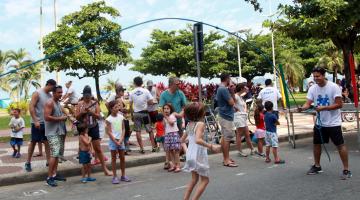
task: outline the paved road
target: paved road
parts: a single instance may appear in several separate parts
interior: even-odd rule
[[[254,200],[270,199],[279,200],[298,199],[325,200],[358,200],[360,196],[360,167],[360,155],[355,134],[346,134],[346,140],[349,146],[353,178],[344,181],[339,179],[341,167],[338,155],[332,145],[327,146],[331,155],[332,163],[328,162],[325,156],[322,157],[323,174],[309,176],[305,174],[312,162],[311,139],[299,140],[297,149],[294,150],[284,143],[281,148],[281,156],[288,162],[284,165],[265,164],[263,159],[258,157],[240,158],[232,151],[232,156],[239,164],[239,168],[226,168],[221,165],[221,158],[219,154],[210,156],[211,174],[211,181],[202,199],[213,199],[219,200],[224,199],[235,200],[239,199]],[[50,188],[43,182],[38,182],[4,187],[0,188],[0,199],[43,199],[56,200],[69,199],[73,200],[88,199],[104,200],[115,199],[165,199],[181,199],[186,185],[190,178],[190,173],[171,174],[162,170],[162,164],[156,164],[147,166],[132,168],[127,170],[129,176],[133,178],[133,182],[116,185],[111,185],[111,177],[105,177],[100,173],[93,175],[99,180],[93,183],[81,184],[78,177],[72,177],[65,183],[59,183],[58,188]]]

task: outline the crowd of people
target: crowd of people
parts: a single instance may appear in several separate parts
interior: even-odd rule
[[[65,140],[67,132],[65,122],[68,120],[72,122],[79,136],[79,163],[83,165],[81,182],[97,181],[91,175],[91,164],[92,150],[96,159],[101,165],[106,176],[112,176],[112,184],[132,181],[125,173],[125,155],[131,154],[129,137],[135,131],[140,153],[145,153],[142,135],[142,127],[148,133],[153,153],[159,151],[162,146],[164,150],[165,156],[164,170],[176,173],[183,171],[192,172],[192,178],[186,191],[184,199],[189,199],[194,188],[199,184],[192,199],[198,199],[201,195],[209,182],[209,165],[207,155],[207,149],[223,153],[223,166],[228,167],[237,167],[235,160],[231,158],[229,153],[231,141],[235,138],[240,158],[248,156],[242,149],[242,136],[244,136],[251,155],[258,154],[267,163],[271,162],[270,150],[272,150],[274,164],[284,164],[285,160],[281,159],[279,155],[279,144],[276,125],[279,125],[279,113],[278,102],[281,102],[282,108],[286,113],[280,93],[272,84],[271,79],[265,80],[265,88],[260,91],[256,89],[257,97],[256,107],[254,115],[256,125],[255,136],[257,140],[257,151],[253,145],[247,121],[247,106],[244,99],[250,93],[246,83],[233,84],[229,74],[222,74],[220,78],[221,82],[216,93],[218,116],[218,122],[221,128],[221,138],[220,145],[208,143],[204,138],[206,124],[204,123],[205,107],[201,102],[187,102],[185,95],[178,87],[180,80],[175,77],[169,78],[168,89],[162,92],[157,91],[152,81],[148,81],[144,88],[142,77],[135,77],[133,81],[135,88],[129,92],[120,84],[116,84],[115,91],[106,101],[107,116],[101,111],[99,101],[92,95],[91,86],[85,86],[82,93],[82,97],[78,98],[77,92],[71,86],[72,82],[66,83],[67,92],[63,95],[63,88],[51,79],[47,81],[46,85],[33,93],[29,108],[31,119],[31,141],[28,148],[28,157],[25,166],[26,171],[32,171],[31,161],[36,143],[44,143],[48,169],[47,185],[56,186],[58,181],[67,181],[58,172],[58,162],[64,159]],[[321,68],[314,68],[313,73],[315,82],[309,89],[306,103],[297,110],[302,111],[309,108],[311,104],[315,104],[318,119],[314,129],[314,164],[307,174],[316,174],[322,171],[320,164],[321,144],[329,142],[329,137],[337,147],[343,164],[342,178],[346,179],[351,177],[348,164],[347,152],[342,135],[340,110],[344,94],[336,84],[325,80],[325,70]],[[13,157],[19,157],[25,123],[21,117],[19,108],[12,111],[13,116],[10,122],[11,134],[11,145],[13,149]],[[106,158],[100,144],[105,133],[109,139],[108,146],[111,153],[111,171],[106,166]],[[121,176],[117,176],[116,162],[119,157]],[[180,163],[180,157],[182,153],[186,163],[182,169]],[[131,120],[134,125],[132,130],[130,124]],[[263,149],[266,145],[265,154]]]

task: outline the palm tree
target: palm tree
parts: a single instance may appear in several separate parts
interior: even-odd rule
[[[4,73],[7,65],[9,62],[9,56],[8,52],[4,52],[0,50],[0,74]],[[0,89],[1,89],[7,92],[10,92],[11,89],[9,84],[8,83],[8,78],[6,77],[1,77],[0,80]]]
[[[327,53],[320,58],[317,64],[319,66],[327,69],[333,72],[333,81],[334,83],[337,79],[337,77],[338,71],[342,72],[344,67],[343,66],[343,59],[335,45],[333,45],[332,41],[330,44],[330,42],[326,45],[327,51]]]
[[[301,81],[304,79],[305,73],[304,66],[302,65],[302,61],[299,55],[289,50],[285,50],[280,53],[279,58],[279,63],[281,63],[282,64],[284,68],[284,72],[286,80],[287,80],[290,87],[293,87],[301,85]]]
[[[115,91],[116,85],[117,84],[119,83],[119,79],[114,80],[116,81],[109,79],[107,79],[107,82],[103,87],[104,90],[109,92],[114,91]]]

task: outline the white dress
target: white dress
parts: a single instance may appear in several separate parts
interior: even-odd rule
[[[186,132],[188,135],[189,140],[189,144],[188,149],[186,155],[186,162],[184,168],[183,166],[183,171],[188,172],[196,171],[200,176],[210,177],[209,176],[209,168],[208,159],[207,148],[203,146],[196,144],[196,137],[195,132],[197,125],[197,123],[189,123],[187,127],[186,128]]]

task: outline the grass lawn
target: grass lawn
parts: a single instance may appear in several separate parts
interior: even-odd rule
[[[0,143],[6,143],[10,142],[11,137],[9,136],[3,136],[5,137],[0,137]],[[30,141],[31,137],[31,135],[29,134],[24,134],[23,136],[23,140],[26,141]]]
[[[0,130],[4,130],[9,129],[9,126],[8,125],[10,121],[11,117],[12,116],[7,115],[9,116],[1,116],[0,119]],[[25,127],[31,127],[30,124],[30,115],[21,116],[24,118],[25,123]]]
[[[293,93],[293,95],[295,99],[295,102],[291,95],[289,95],[290,104],[291,106],[295,106],[297,103],[298,106],[302,106],[306,101],[306,97],[307,93]],[[296,104],[295,103],[296,100]]]

